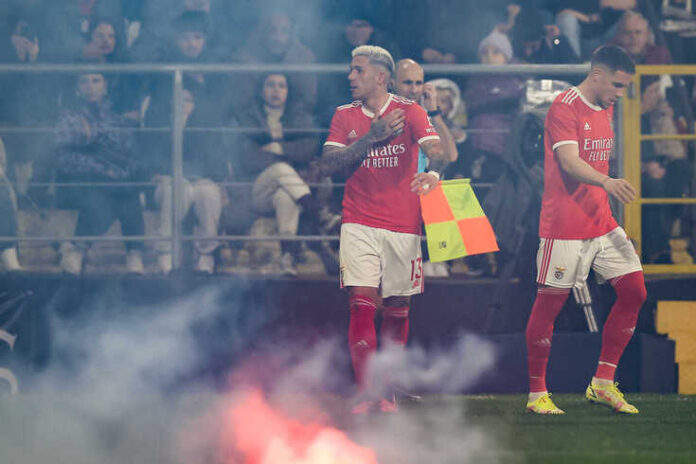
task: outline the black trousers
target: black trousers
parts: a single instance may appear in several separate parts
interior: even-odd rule
[[[114,221],[118,218],[124,236],[135,236],[144,235],[145,228],[142,208],[139,195],[141,191],[132,187],[109,187],[94,186],[90,187],[62,187],[58,197],[60,198],[59,205],[64,208],[77,210],[78,217],[75,236],[96,236],[103,235]],[[138,249],[143,249],[143,243],[138,241],[126,241],[127,250]],[[62,182],[87,180],[71,178],[70,180],[61,179]]]

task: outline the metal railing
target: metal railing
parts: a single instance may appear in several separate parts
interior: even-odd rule
[[[183,169],[183,147],[184,121],[182,106],[183,74],[188,72],[205,73],[234,73],[257,74],[272,72],[295,74],[347,74],[348,64],[158,64],[45,64],[37,63],[33,64],[0,64],[0,75],[9,73],[68,74],[100,73],[111,74],[169,74],[172,78],[172,128],[149,128],[145,130],[156,131],[171,131],[172,151],[172,237],[148,236],[91,237],[37,236],[0,237],[0,241],[118,241],[172,241],[173,268],[181,268],[182,241],[190,240],[253,241],[278,240],[279,236],[252,236],[222,235],[214,237],[203,237],[183,235],[181,229],[183,219],[180,200],[184,176]],[[425,74],[450,75],[500,74],[527,76],[583,76],[590,68],[586,65],[466,65],[424,65]],[[0,134],[7,132],[28,132],[53,131],[55,128],[15,127],[0,127]],[[185,129],[188,131],[229,131],[244,132],[248,129],[252,131],[259,129],[233,127],[216,128],[198,127]],[[285,236],[281,238],[308,241],[338,239],[334,236],[296,236],[292,238]],[[120,184],[124,186],[155,186],[156,182],[132,182]],[[94,186],[107,184],[83,182],[72,186]],[[227,182],[219,185],[252,185],[244,182]],[[327,129],[310,129],[316,133],[325,133]],[[44,184],[39,182],[28,182],[27,186]],[[479,130],[483,132],[501,132],[494,130]],[[143,130],[135,128],[123,130]],[[52,187],[59,185],[51,182]],[[477,131],[467,130],[472,133]]]
[[[625,146],[624,167],[625,176],[637,190],[637,198],[625,207],[625,225],[627,233],[635,241],[639,255],[643,256],[643,205],[691,205],[696,207],[696,198],[692,189],[691,193],[692,197],[654,198],[644,198],[642,190],[642,142],[650,141],[671,140],[690,142],[696,141],[696,134],[643,134],[641,128],[641,77],[651,75],[696,75],[696,66],[682,65],[645,65],[636,67],[636,73],[633,80],[632,91],[627,94],[623,107],[624,139]],[[689,274],[696,273],[696,264],[644,264],[645,274]],[[694,188],[696,183],[692,180],[690,188]],[[690,238],[694,240],[693,230]],[[689,157],[689,150],[687,150],[687,160]],[[691,225],[696,228],[696,223]]]

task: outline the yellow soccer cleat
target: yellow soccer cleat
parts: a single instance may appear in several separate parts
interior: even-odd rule
[[[638,414],[639,410],[637,408],[626,401],[623,394],[618,388],[618,383],[609,384],[605,386],[596,384],[591,382],[586,391],[585,396],[590,402],[610,407],[616,412],[628,414]]]
[[[545,414],[555,415],[564,414],[565,412],[556,406],[551,399],[548,393],[541,396],[535,400],[528,402],[526,408],[527,412],[532,412],[538,414]]]

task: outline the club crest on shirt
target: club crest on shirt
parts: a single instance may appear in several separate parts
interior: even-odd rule
[[[554,277],[558,280],[559,280],[563,279],[566,268],[561,266],[556,266],[555,268]]]

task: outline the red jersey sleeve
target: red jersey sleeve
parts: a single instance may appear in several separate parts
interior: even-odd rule
[[[432,124],[425,110],[420,106],[416,104],[411,104],[407,114],[407,123],[411,128],[413,140],[420,144],[428,140],[439,140],[439,136]]]
[[[576,122],[577,118],[575,112],[571,106],[561,102],[559,102],[552,105],[547,116],[546,122],[548,135],[549,135],[552,148],[554,150],[560,146],[568,144],[578,144],[579,140],[577,131]]]
[[[348,145],[348,134],[346,130],[342,115],[345,111],[337,109],[332,118],[327,139],[324,144],[325,145],[344,147]]]

